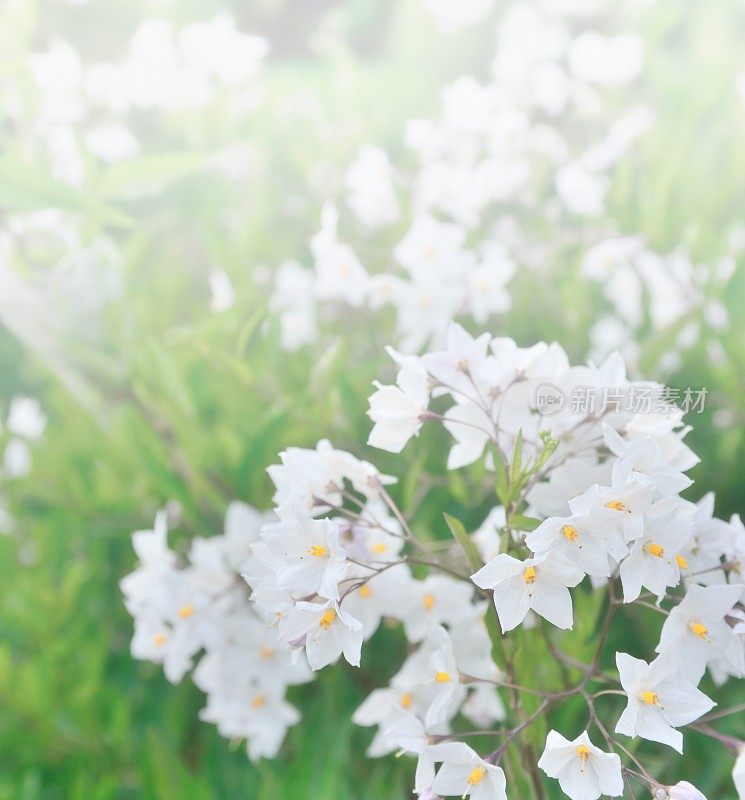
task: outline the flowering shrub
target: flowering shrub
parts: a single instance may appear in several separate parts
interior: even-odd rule
[[[445,349],[416,357],[392,353],[400,368],[395,386],[378,385],[370,400],[371,444],[398,453],[424,424],[442,424],[453,438],[447,464],[450,471],[481,462],[480,481],[494,486],[500,503],[472,536],[456,518],[445,516],[453,540],[436,540],[395,503],[387,488],[396,479],[322,441],[316,450],[288,449],[268,472],[274,483],[277,521],[264,524],[256,542],[257,516],[241,529],[229,523],[225,539],[196,540],[186,570],[176,571],[161,528],[134,538],[143,567],[123,582],[129,608],[137,617],[133,654],[163,662],[170,679],[180,679],[200,646],[207,650],[194,676],[210,697],[204,717],[218,723],[225,735],[247,737],[252,755],[272,753],[295,714],[280,700],[285,684],[308,679],[304,668],[283,660],[268,674],[259,663],[267,641],[273,655],[278,642],[316,671],[342,658],[359,667],[362,650],[384,619],[400,623],[411,650],[387,686],[376,688],[353,715],[356,723],[378,728],[367,754],[410,753],[418,757],[414,787],[420,797],[545,797],[545,774],[573,800],[647,792],[657,799],[690,800],[704,796],[687,781],[664,786],[636,748],[641,738],[683,753],[685,727],[709,736],[737,754],[745,743],[717,731],[713,721],[742,707],[722,708],[697,687],[708,670],[715,686],[745,677],[745,611],[742,606],[745,529],[737,516],[727,523],[714,517],[712,496],[695,505],[679,497],[690,481],[685,474],[698,460],[685,443],[681,415],[672,405],[653,415],[628,411],[630,397],[655,386],[627,380],[623,360],[615,353],[599,366],[573,366],[557,344],[520,348],[510,338],[474,337],[453,325]],[[597,412],[541,406],[539,389],[546,385],[606,390],[612,398]],[[608,644],[644,608],[662,617],[655,652],[640,652],[634,641],[614,654]],[[233,578],[239,568],[252,589],[250,604]],[[252,665],[247,672],[226,668],[232,655]],[[733,773],[742,797],[742,755]],[[258,610],[276,633],[255,624]]]

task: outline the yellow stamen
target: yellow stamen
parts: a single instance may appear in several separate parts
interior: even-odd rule
[[[537,572],[535,566],[530,566],[525,569],[523,573],[523,577],[525,584],[533,584],[535,581]]]
[[[576,752],[581,762],[581,770],[584,770],[584,766],[590,755],[590,751],[586,744],[582,744],[577,747]]]
[[[618,500],[612,500],[605,504],[605,507],[614,510],[621,512],[622,511],[626,511],[626,506],[622,501]]]
[[[161,632],[156,634],[153,638],[153,642],[155,646],[162,646],[167,640],[167,635]]]
[[[434,606],[436,601],[434,596],[430,594],[426,594],[422,599],[423,606],[427,610],[431,610]]]
[[[579,533],[576,528],[570,525],[564,525],[561,530],[566,539],[570,541],[575,541],[579,538]]]
[[[486,769],[482,766],[478,766],[471,771],[466,780],[469,785],[474,786],[478,785],[483,779],[486,773]]]
[[[435,673],[435,681],[438,683],[448,683],[452,681],[452,678],[449,672],[445,671],[439,671]]]
[[[412,701],[412,697],[410,693],[406,692],[401,695],[400,700],[400,704],[402,708],[407,709],[411,708]]]
[[[370,597],[372,593],[369,585],[365,584],[359,588],[359,594],[362,598],[366,599]]]
[[[661,706],[660,696],[656,693],[651,691],[643,691],[640,695],[641,700],[648,705],[654,705]]]
[[[315,557],[325,557],[329,552],[327,548],[321,545],[313,545],[308,549],[308,554]]]
[[[708,642],[708,628],[701,623],[696,622],[689,625],[690,630],[698,637]]]
[[[274,649],[265,644],[261,646],[260,655],[262,659],[268,659],[274,656]]]
[[[335,620],[337,615],[335,609],[327,609],[321,617],[319,621],[319,626],[325,630],[328,630]]]
[[[194,606],[188,604],[181,607],[178,612],[178,616],[183,619],[186,619],[193,615],[194,611]]]
[[[388,545],[382,542],[375,542],[371,547],[372,553],[377,554],[382,554],[388,552]]]
[[[250,704],[253,709],[257,709],[262,707],[266,704],[266,700],[265,696],[259,694],[253,697]]]
[[[677,564],[679,568],[685,570],[689,568],[689,564],[685,557],[679,554],[677,554],[675,558]]]
[[[662,546],[653,542],[646,544],[644,549],[652,555],[656,557],[663,557],[665,552]]]

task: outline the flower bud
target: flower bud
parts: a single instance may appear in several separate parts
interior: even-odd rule
[[[707,800],[705,796],[693,785],[686,781],[681,781],[675,785],[668,787],[668,795],[671,800]]]

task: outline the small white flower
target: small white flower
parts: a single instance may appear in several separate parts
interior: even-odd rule
[[[47,420],[41,409],[39,401],[32,397],[18,396],[11,400],[7,421],[7,426],[9,431],[28,440],[34,441],[40,438],[46,426]]]
[[[740,751],[733,768],[732,777],[740,800],[745,800],[745,746]]]
[[[425,726],[427,730],[432,730],[453,717],[465,698],[466,689],[460,682],[460,676],[453,651],[452,643],[446,630],[441,626],[435,626],[430,633],[431,641],[435,648],[429,659],[428,666],[430,676],[428,680],[434,684],[436,691],[425,716]]]
[[[234,305],[236,297],[236,293],[229,275],[225,271],[216,269],[211,271],[209,275],[209,282],[211,294],[210,305],[210,310],[215,313],[220,313],[228,310]]]
[[[377,390],[369,399],[370,407],[368,414],[375,424],[368,438],[368,444],[395,453],[400,452],[411,437],[419,433],[429,402],[429,378],[419,359],[400,355],[389,349],[389,351],[401,366],[397,378],[397,386],[386,386],[374,381]]]
[[[262,534],[263,540],[284,563],[277,571],[276,578],[277,587],[299,597],[316,593],[327,599],[339,600],[339,581],[346,567],[346,552],[339,542],[339,522],[328,519],[316,520],[299,514],[295,519],[283,521],[265,526]]]
[[[343,611],[335,601],[330,600],[325,603],[298,602],[281,622],[279,631],[280,637],[284,642],[293,646],[304,646],[311,669],[318,670],[334,662],[343,654],[345,659],[353,666],[359,666],[363,638],[362,625],[358,620]]]
[[[644,586],[660,598],[664,596],[668,587],[675,586],[680,582],[680,573],[681,565],[680,554],[685,549],[693,534],[692,522],[673,510],[646,517],[643,534],[632,544],[629,556],[622,561],[620,568],[620,576],[623,586],[624,602],[631,602],[639,597]]]
[[[703,793],[690,783],[686,781],[679,781],[676,785],[667,787],[668,797],[672,800],[707,800]]]
[[[495,557],[470,578],[480,588],[493,590],[495,605],[503,633],[513,629],[523,621],[530,609],[560,628],[567,629],[573,626],[573,613],[571,596],[567,587],[574,587],[584,578],[584,572],[558,553],[552,553],[522,561],[504,553]]]
[[[628,550],[620,534],[615,520],[609,518],[607,514],[595,513],[587,516],[550,517],[540,524],[525,540],[527,546],[539,556],[553,551],[560,553],[588,574],[597,577],[609,577],[611,573],[610,555],[617,561],[621,560]]]
[[[644,738],[666,744],[679,752],[683,753],[683,735],[676,728],[691,723],[710,710],[716,704],[692,684],[679,676],[678,659],[669,654],[661,655],[650,664],[627,654],[618,652],[615,657],[622,687],[628,698],[628,703],[615,728],[616,732],[632,737],[640,736]]]
[[[657,652],[662,653],[672,650],[680,656],[680,674],[696,685],[701,679],[709,661],[723,655],[743,655],[735,646],[736,635],[725,619],[741,597],[745,587],[739,584],[731,585],[726,584],[707,587],[691,586],[685,597],[670,613],[663,626]],[[743,672],[743,663],[732,664],[734,671]]]
[[[473,750],[463,742],[447,742],[424,748],[419,759],[427,759],[431,762],[443,762],[430,788],[438,795],[446,797],[454,796],[474,800],[506,800],[506,779],[502,769],[484,760]]]
[[[623,780],[620,757],[614,753],[605,753],[592,743],[586,730],[571,742],[555,730],[551,730],[548,735],[545,749],[537,765],[549,776],[558,780],[562,790],[572,800],[596,800],[602,795],[617,797],[623,794]]]

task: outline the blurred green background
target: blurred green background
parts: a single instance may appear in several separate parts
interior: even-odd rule
[[[447,509],[474,529],[495,500],[476,491],[480,475],[460,472],[446,488],[438,484],[445,438],[429,430],[398,459],[367,448],[366,400],[371,380],[392,375],[384,350],[391,327],[344,312],[329,324],[321,343],[292,354],[281,351],[258,266],[293,256],[308,262],[307,239],[318,227],[319,199],[311,177],[322,167],[342,169],[363,142],[376,142],[403,159],[402,131],[407,118],[437,114],[440,88],[463,73],[485,74],[493,47],[493,26],[484,24],[442,40],[416,0],[230,3],[189,1],[177,3],[8,3],[0,9],[2,87],[22,85],[26,55],[54,38],[68,38],[89,59],[116,58],[141,20],[164,15],[180,24],[228,10],[242,30],[268,36],[273,45],[263,73],[266,101],[244,126],[217,104],[185,127],[177,119],[154,129],[148,152],[125,166],[90,165],[83,184],[73,189],[51,179],[43,156],[29,146],[23,121],[4,119],[0,160],[0,226],[12,215],[53,206],[72,216],[88,240],[105,233],[121,256],[121,294],[91,316],[75,304],[64,325],[43,317],[0,329],[0,403],[4,409],[18,393],[39,397],[49,421],[27,477],[2,481],[0,500],[16,523],[0,540],[0,800],[103,800],[193,798],[402,798],[410,795],[411,762],[362,757],[371,732],[351,726],[350,710],[394,672],[404,647],[394,631],[375,634],[388,642],[366,648],[359,672],[343,667],[324,671],[313,685],[290,692],[304,714],[277,760],[255,765],[196,716],[203,700],[189,680],[171,687],[156,666],[134,662],[128,652],[132,626],[116,584],[134,565],[129,533],[150,524],[157,509],[170,502],[182,509],[175,541],[220,531],[225,507],[234,498],[268,509],[272,490],[264,470],[287,445],[311,446],[324,436],[402,478],[394,493],[407,507],[416,502],[419,530],[444,537],[441,513]],[[700,3],[659,0],[646,17],[648,79],[658,123],[633,156],[620,167],[610,203],[623,231],[643,234],[663,252],[685,242],[699,261],[715,261],[727,250],[723,239],[743,210],[743,112],[733,88],[744,33],[741,3],[722,0]],[[740,264],[723,300],[734,323],[718,337],[728,358],[718,364],[696,345],[668,381],[675,386],[709,386],[708,411],[696,416],[688,441],[701,457],[690,499],[715,489],[719,516],[745,510],[743,482],[745,395],[745,275]],[[513,309],[490,328],[526,344],[542,338],[560,341],[575,360],[586,357],[589,328],[604,302],[597,288],[577,281],[578,264],[568,259],[550,285],[512,282]],[[710,798],[732,798],[729,757],[691,733],[684,770]],[[216,316],[208,310],[207,273],[215,264],[230,275],[238,296],[232,309]],[[229,180],[212,167],[214,154],[237,143],[249,146],[246,181]],[[642,612],[622,635],[654,646],[660,621]],[[654,364],[656,343],[649,334],[647,368]],[[44,346],[46,330],[53,331],[55,348]]]

